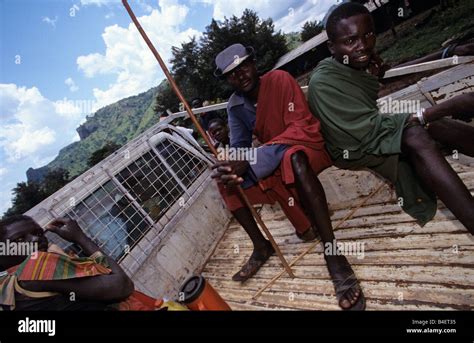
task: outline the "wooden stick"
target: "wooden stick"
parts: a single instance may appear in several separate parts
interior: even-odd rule
[[[357,207],[352,210],[338,223],[334,229],[335,231],[343,224],[359,209],[370,199],[381,190],[385,183],[381,183],[381,185],[364,199]],[[275,276],[256,293],[252,298],[254,300],[259,296],[270,286],[282,276],[285,272],[281,272]],[[290,263],[290,268],[294,265],[301,259],[317,246],[322,240],[319,239],[315,242],[307,249],[298,256]]]
[[[180,90],[164,62],[135,16],[127,1],[128,0],[122,0],[123,4],[142,37],[155,57],[168,80],[172,88],[183,105],[184,105],[185,109],[193,123],[213,154],[217,157],[218,153],[216,149],[210,141],[209,138],[203,129]],[[287,273],[293,278],[295,277],[290,267],[282,254],[280,249],[265,224],[248,199],[241,187],[237,185],[236,189],[237,189],[241,199],[250,210],[253,216],[266,235],[283,265]]]

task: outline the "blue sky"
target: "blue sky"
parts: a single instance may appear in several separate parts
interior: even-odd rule
[[[119,0],[0,0],[0,215],[10,206],[11,190],[18,182],[26,181],[25,171],[30,167],[36,168],[45,165],[55,157],[61,148],[79,139],[75,129],[93,111],[126,97],[143,92],[160,83],[164,77],[153,57],[142,41]],[[222,19],[234,15],[240,16],[245,8],[256,10],[261,18],[272,17],[277,28],[285,32],[298,31],[306,20],[321,20],[327,10],[337,0],[128,0],[136,15],[166,61],[171,57],[171,47],[186,41],[192,36],[199,36],[212,19]]]

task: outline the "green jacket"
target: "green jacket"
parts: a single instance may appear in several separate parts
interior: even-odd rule
[[[311,111],[320,121],[323,134],[327,148],[337,167],[345,169],[357,170],[367,168],[384,177],[395,184],[398,197],[402,199],[402,206],[405,211],[417,220],[419,224],[423,225],[434,217],[437,207],[435,194],[420,183],[419,179],[411,165],[402,154],[401,147],[402,134],[405,128],[409,113],[399,113],[388,115],[379,113],[376,101],[378,96],[379,86],[377,78],[367,72],[356,70],[339,62],[332,58],[327,58],[319,63],[310,80],[308,92],[308,99]]]

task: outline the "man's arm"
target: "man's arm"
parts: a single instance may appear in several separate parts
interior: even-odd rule
[[[403,67],[417,64],[437,60],[443,58],[443,53],[449,52],[449,56],[444,57],[451,57],[455,55],[458,56],[465,56],[474,55],[474,43],[467,43],[469,44],[460,45],[456,46],[452,51],[448,51],[445,49],[425,56],[396,66],[397,67]]]
[[[232,148],[251,147],[252,145],[252,131],[247,127],[243,121],[236,112],[232,109],[228,109],[228,120],[230,139],[230,145]]]
[[[427,123],[431,122],[446,116],[451,116],[455,119],[458,119],[466,121],[470,121],[474,116],[474,92],[471,93],[463,94],[455,97],[442,103],[438,104],[426,109],[424,113],[424,118]]]
[[[288,148],[288,146],[283,144],[276,144],[272,145],[265,145],[260,147],[256,149],[255,159],[254,164],[250,163],[250,168],[252,169],[253,173],[258,180],[262,179],[270,175],[277,169],[280,164],[282,159],[285,152]]]
[[[241,184],[243,188],[247,188],[257,183],[259,179],[262,179],[272,174],[279,165],[287,146],[282,144],[277,144],[273,145],[265,145],[258,148],[256,150],[254,163],[250,164],[249,161],[236,161],[220,162],[213,166],[214,172],[212,176],[227,185],[231,185]],[[252,149],[252,132],[248,127],[249,123],[245,123],[232,109],[228,109],[228,115],[230,135],[230,144],[232,148],[239,148],[243,147]]]
[[[118,301],[126,298],[134,291],[134,286],[131,280],[117,263],[115,260],[104,254],[111,270],[111,274],[65,280],[37,281],[21,281],[20,285],[27,290],[39,292],[56,292],[67,295],[74,293],[76,297],[90,300],[111,301]],[[81,247],[85,254],[89,256],[101,250],[90,238],[85,235],[75,221],[68,219],[57,219],[47,226],[47,230],[55,233],[64,239],[77,244]]]

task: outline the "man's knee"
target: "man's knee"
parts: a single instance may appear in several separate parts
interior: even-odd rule
[[[291,158],[293,169],[295,173],[300,174],[307,171],[309,166],[308,159],[306,155],[303,151],[300,150],[292,154]]]
[[[417,126],[406,129],[402,138],[402,143],[404,150],[414,153],[418,154],[422,154],[423,152],[432,150],[436,149],[436,144],[434,140],[430,136],[425,129],[420,126]]]

